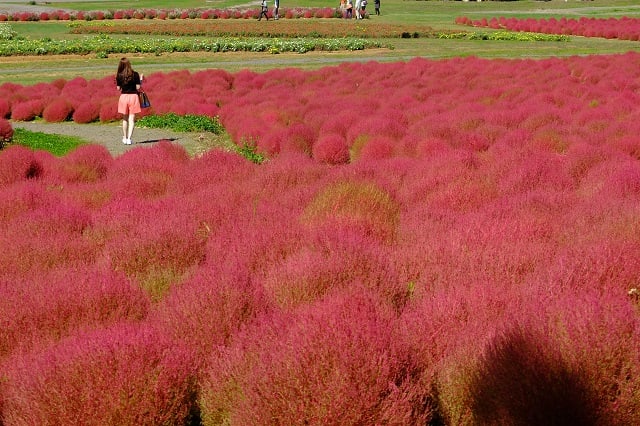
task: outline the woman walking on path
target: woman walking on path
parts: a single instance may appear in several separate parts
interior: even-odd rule
[[[258,20],[259,21],[261,20],[263,16],[265,17],[268,22],[268,11],[267,0],[262,0],[261,7],[261,12],[259,17]]]
[[[141,112],[141,108],[139,98],[139,91],[143,77],[138,72],[134,71],[129,60],[124,56],[119,63],[116,76],[116,81],[117,89],[121,92],[118,103],[118,113],[123,115],[122,121],[123,137],[122,142],[127,145],[132,145],[131,139],[135,123],[135,115]]]

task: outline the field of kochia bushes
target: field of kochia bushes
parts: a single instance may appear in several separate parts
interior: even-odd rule
[[[640,40],[640,18],[627,17],[615,18],[601,18],[587,17],[573,18],[569,17],[553,18],[532,18],[498,17],[474,19],[464,16],[456,17],[455,23],[459,24],[478,27],[487,27],[495,29],[504,29],[514,31],[534,32],[552,34],[559,34],[575,36],[594,37],[636,41]]]
[[[170,142],[137,148],[115,158],[99,145],[86,145],[61,158],[11,145],[0,153],[0,407],[3,425],[46,424],[138,425],[143,424],[342,424],[524,425],[533,424],[640,425],[640,306],[636,297],[640,273],[640,54],[534,60],[416,59],[403,63],[352,63],[310,71],[283,69],[263,73],[212,71],[149,74],[144,81],[155,111],[217,115],[236,143],[251,143],[271,158],[259,166],[235,154],[213,151],[193,159]],[[0,85],[0,115],[25,121],[40,113],[46,120],[71,117],[79,123],[116,118],[113,76],[95,81],[76,79],[32,86]]]

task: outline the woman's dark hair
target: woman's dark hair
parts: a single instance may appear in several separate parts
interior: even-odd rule
[[[126,57],[122,57],[119,62],[117,72],[117,78],[122,84],[126,84],[132,81],[134,77],[134,72],[130,62]]]

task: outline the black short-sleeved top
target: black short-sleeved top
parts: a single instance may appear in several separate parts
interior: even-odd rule
[[[116,83],[121,89],[121,94],[137,94],[138,92],[136,85],[141,84],[139,73],[134,71],[133,75],[133,79],[127,84],[123,84],[119,76],[116,76]]]

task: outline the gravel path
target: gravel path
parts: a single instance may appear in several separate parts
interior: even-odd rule
[[[123,145],[122,140],[122,131],[121,122],[102,124],[98,123],[86,124],[77,124],[72,122],[52,123],[41,121],[26,122],[22,121],[10,121],[13,128],[21,128],[29,131],[80,137],[88,142],[100,144],[106,147],[113,156],[119,155],[131,149],[142,147],[150,147],[162,140],[167,140],[183,146],[190,155],[196,155],[204,152],[217,145],[213,134],[197,132],[189,133],[180,133],[164,129],[150,129],[138,127],[134,129],[132,145]]]
[[[55,7],[55,1],[49,1],[41,3],[32,4],[28,4],[28,0],[9,0],[7,1],[0,2],[0,12],[8,13],[23,12],[29,12],[36,13],[49,12],[59,10],[66,10],[59,7]],[[68,0],[73,1],[75,0]]]

